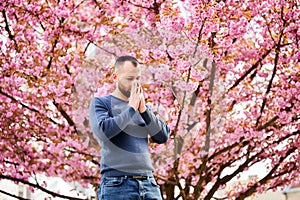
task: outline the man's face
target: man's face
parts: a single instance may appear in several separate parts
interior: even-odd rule
[[[125,61],[124,65],[117,70],[117,87],[122,94],[128,98],[130,97],[131,88],[134,81],[139,81],[141,73],[138,67],[139,66],[135,67],[130,61]]]

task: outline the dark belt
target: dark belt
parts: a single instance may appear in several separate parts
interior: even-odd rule
[[[106,178],[117,178],[132,179],[144,180],[146,179],[153,178],[153,176],[149,176],[137,175],[126,175],[124,176],[109,176]]]
[[[125,180],[126,178],[133,179],[146,179],[153,178],[153,176],[148,176],[136,175],[134,176],[124,176]]]
[[[134,179],[143,180],[151,178],[153,178],[153,176],[149,176],[135,175],[129,175],[125,176],[115,176],[119,178],[120,177],[126,179]]]

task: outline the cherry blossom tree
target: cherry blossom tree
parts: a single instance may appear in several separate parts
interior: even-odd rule
[[[75,120],[73,113],[74,106],[72,101],[76,93],[76,78],[84,57],[84,49],[79,49],[83,44],[97,35],[92,29],[83,27],[82,22],[98,16],[96,7],[85,7],[91,2],[63,1],[1,1],[1,69],[1,84],[0,88],[1,108],[1,124],[0,129],[1,135],[0,178],[10,180],[19,183],[27,184],[32,190],[39,189],[54,196],[69,198],[47,188],[47,180],[40,180],[39,175],[42,174],[48,177],[58,176],[68,182],[77,181],[84,186],[88,184],[96,185],[99,179],[98,156],[94,149],[89,148],[84,136]],[[95,14],[90,16],[85,14],[85,8],[94,9]],[[98,18],[94,25],[98,23],[104,23],[105,19]]]
[[[159,0],[61,1],[46,1],[37,2],[17,1],[1,2],[1,84],[0,88],[1,110],[1,154],[0,158],[1,178],[27,184],[34,189],[40,189],[55,196],[65,197],[46,188],[47,181],[40,182],[36,175],[57,176],[68,182],[77,181],[85,186],[99,184],[99,147],[89,127],[88,118],[88,104],[93,95],[105,95],[113,90],[111,75],[113,59],[119,55],[130,54],[138,58],[144,70],[142,82],[148,104],[156,114],[167,122],[171,129],[170,140],[164,145],[150,144],[156,176],[165,199],[242,199],[270,189],[276,190],[299,181],[300,75],[299,31],[300,3],[295,0],[285,0],[233,1],[229,0],[201,1],[190,0],[182,1]],[[266,173],[245,183],[239,180],[240,176],[259,164],[264,164]]]

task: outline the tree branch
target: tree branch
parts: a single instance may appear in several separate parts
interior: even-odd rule
[[[57,197],[71,200],[84,200],[83,198],[79,198],[73,197],[62,195],[58,193],[51,191],[43,187],[38,184],[35,184],[28,181],[24,180],[9,176],[3,175],[5,174],[0,174],[0,179],[5,179],[16,182],[25,184],[38,189],[44,192],[53,196],[53,197]]]
[[[239,141],[236,142],[231,145],[224,148],[220,150],[215,152],[210,156],[209,156],[208,160],[212,160],[216,157],[222,154],[223,153],[227,152],[234,148],[234,147],[241,146],[242,146],[242,147],[247,145],[249,144],[249,140],[243,140],[246,138],[242,137],[241,137]]]
[[[93,42],[94,41],[89,40],[89,45],[91,43],[92,44],[101,50],[109,54],[115,56],[113,57],[118,57],[118,55],[116,53],[112,52],[109,51],[102,47],[101,47]]]
[[[2,14],[4,19],[5,25],[5,29],[7,32],[10,40],[12,40],[14,42],[16,50],[18,51],[18,45],[15,39],[15,37],[12,33],[9,27],[10,27],[8,21],[6,14],[6,11],[4,10],[2,10]]]
[[[248,70],[232,85],[228,90],[229,91],[236,87],[241,82],[255,69],[259,66],[260,63],[264,60],[274,47],[271,48],[265,52],[259,60]]]
[[[275,175],[274,177],[273,175],[274,173],[278,168],[283,161],[292,153],[297,150],[297,147],[294,147],[292,148],[285,153],[287,154],[283,157],[281,157],[277,164],[272,168],[268,174],[257,183],[244,192],[239,195],[236,200],[242,200],[256,192],[257,187],[259,187],[259,185],[263,185],[267,183],[268,180],[271,180],[277,176]],[[279,174],[282,175],[283,175],[289,172],[289,170],[281,173]]]
[[[226,176],[221,179],[219,178],[216,182],[214,186],[212,187],[207,195],[204,199],[211,199],[214,194],[219,188],[222,184],[225,184],[233,178],[239,173],[243,171],[246,167],[250,167],[251,166],[257,162],[260,161],[259,156],[270,146],[274,144],[278,144],[290,138],[291,137],[300,133],[300,131],[298,130],[279,139],[274,141],[266,147],[262,148],[260,152],[258,152],[254,155],[253,155],[244,162],[236,171],[231,174]],[[233,163],[238,160],[242,160],[242,157],[236,157],[233,159],[228,159],[228,160],[224,165],[220,166],[220,168],[218,174],[220,176],[222,171],[232,163]],[[252,152],[253,147],[249,146],[249,148],[246,152]],[[205,177],[211,177],[211,176],[210,172],[205,174]],[[266,141],[272,137],[268,136],[265,140]],[[275,153],[271,155],[268,157],[276,155],[278,155]],[[209,178],[205,181],[210,181],[211,179]],[[287,153],[287,157],[288,155],[293,152]],[[285,159],[285,157],[281,157],[281,159]],[[257,161],[253,162],[255,159],[257,159]],[[279,165],[282,162],[278,162]],[[211,160],[213,159],[209,159],[207,160]],[[274,178],[273,176],[271,179]],[[249,143],[250,142],[246,143],[249,144]],[[197,185],[198,187],[198,182]]]
[[[260,114],[256,121],[256,125],[257,127],[262,116],[264,108],[265,108],[267,100],[267,94],[270,92],[274,78],[276,74],[278,62],[279,61],[279,57],[281,42],[283,34],[284,28],[281,31],[281,33],[278,42],[276,46],[275,53],[276,51],[275,57],[274,66],[271,78],[268,85],[262,105],[260,110]],[[284,20],[283,27],[285,27],[285,22]]]
[[[204,27],[207,17],[205,17],[199,30],[196,44],[193,54],[192,58],[193,56],[194,58],[196,54],[198,49],[199,43],[202,37],[202,31]]]
[[[258,131],[260,131],[267,128],[268,127],[274,123],[279,117],[280,116],[275,115],[277,116],[275,116],[266,123],[263,125],[257,128]]]
[[[205,179],[204,175],[200,174],[204,171],[206,171],[207,167],[208,155],[206,155],[202,158],[202,162],[201,164],[197,170],[198,172],[202,172],[200,173],[196,173],[201,175],[200,176],[200,177],[195,187],[194,188],[195,199],[199,199],[200,195],[200,194],[203,189],[202,183],[203,183]]]
[[[220,186],[228,182],[233,178],[239,174],[240,172],[244,171],[244,169],[248,167],[249,163],[255,159],[256,157],[257,156],[253,156],[249,158],[244,162],[244,163],[239,166],[237,170],[235,170],[232,174],[228,175],[225,176],[217,181],[216,182],[205,197],[204,200],[208,200],[212,198],[214,194],[218,189]],[[262,151],[257,154],[264,152]],[[249,151],[248,152],[249,154]]]
[[[70,126],[74,126],[76,130],[75,123],[73,120],[66,112],[62,107],[60,104],[56,103],[55,98],[52,103],[54,104],[57,109],[67,121]]]
[[[206,135],[204,151],[209,152],[210,144],[211,124],[211,119],[212,105],[211,100],[213,92],[213,88],[214,84],[216,69],[216,64],[213,60],[212,65],[210,79],[209,89],[208,106],[207,104],[208,109],[206,115]]]
[[[2,193],[8,196],[21,200],[31,200],[29,199],[28,199],[14,195],[9,193],[2,190],[0,190],[0,193]]]
[[[10,95],[6,93],[0,88],[0,94],[7,97],[8,98],[14,101],[15,102],[19,103],[20,105],[29,110],[39,114],[42,115],[39,111],[39,110],[32,108],[25,104],[17,100],[17,99]],[[48,117],[45,117],[50,121],[55,124],[59,124],[57,122],[52,119]]]
[[[275,115],[275,116],[263,125],[260,126],[256,129],[259,131],[260,131],[267,128],[268,127],[274,124],[274,123],[278,118],[279,120],[279,116],[277,115]],[[279,111],[283,111],[284,110],[290,112],[294,106],[296,104],[292,103],[291,104],[291,106],[289,107],[283,108]],[[297,117],[296,117],[294,118],[293,119],[293,120],[297,120]],[[289,101],[292,102],[292,100],[292,99]]]
[[[95,158],[95,157],[100,159],[100,156],[98,156],[92,155],[81,151],[69,149],[64,148],[66,149],[64,150],[74,154],[77,153],[86,157],[88,157],[92,158],[91,162],[96,165],[99,166],[100,166],[100,163],[96,160],[92,159],[94,158]]]
[[[164,1],[163,1],[159,3],[155,0],[154,1],[152,6],[148,7],[147,7],[140,5],[134,3],[129,0],[126,0],[126,2],[134,6],[145,9],[151,11],[152,9],[157,16],[159,13],[159,8]]]
[[[208,108],[206,114],[206,136],[204,150],[206,153],[206,155],[204,156],[202,164],[200,166],[197,171],[199,171],[200,177],[194,190],[195,198],[198,199],[200,195],[200,191],[204,188],[202,188],[202,183],[205,179],[203,172],[207,170],[207,166],[206,166],[208,159],[208,154],[210,146],[210,142],[211,126],[210,127],[211,119],[211,113],[212,109],[211,98],[213,93],[213,89],[215,77],[216,69],[216,64],[213,60],[212,64],[210,77],[209,90],[209,96],[207,100],[208,104],[207,106]]]

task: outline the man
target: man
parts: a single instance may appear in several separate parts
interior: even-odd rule
[[[151,137],[152,141],[160,144],[166,142],[170,131],[167,125],[157,118],[146,105],[142,89],[139,82],[141,74],[138,61],[134,57],[128,56],[121,56],[115,62],[113,78],[116,84],[116,87],[113,93],[106,96],[93,98],[90,105],[90,125],[95,135],[99,138],[99,142],[101,146],[101,183],[98,192],[98,198],[102,200],[133,200],[137,199],[154,200],[158,200],[162,199],[159,187],[153,177],[153,169],[148,148],[148,138]]]

